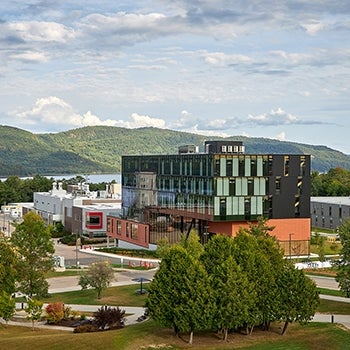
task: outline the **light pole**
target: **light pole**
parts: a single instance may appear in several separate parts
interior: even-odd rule
[[[292,237],[293,233],[289,233],[289,258],[291,261],[292,251]]]
[[[76,232],[76,266],[77,270],[79,268],[78,253],[78,244],[80,247],[81,241],[80,237],[78,237],[78,232]]]

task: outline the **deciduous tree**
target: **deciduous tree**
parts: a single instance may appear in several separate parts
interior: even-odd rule
[[[2,234],[0,234],[0,290],[10,294],[14,293],[15,289],[16,276],[16,272],[17,256],[15,248],[10,244],[9,239]]]
[[[28,298],[27,306],[25,310],[27,314],[27,319],[32,321],[32,329],[34,332],[35,326],[35,321],[36,321],[40,320],[42,316],[42,312],[43,302],[42,302],[38,300]]]
[[[3,291],[0,295],[0,317],[2,317],[8,324],[8,322],[14,314],[15,312],[15,299],[11,297],[11,295]]]
[[[114,272],[108,261],[99,261],[95,263],[92,263],[86,273],[82,274],[79,280],[79,285],[83,288],[81,289],[86,289],[90,287],[95,289],[97,292],[97,298],[100,299],[102,291],[108,287],[114,278]]]
[[[48,284],[45,274],[52,269],[54,260],[53,258],[54,248],[48,229],[39,215],[33,212],[30,212],[24,216],[22,223],[16,225],[16,229],[11,238],[11,242],[18,253],[18,258],[16,267],[18,274],[18,288],[21,292],[30,296],[46,296],[48,292]]]
[[[338,229],[339,238],[341,242],[342,246],[341,255],[340,253],[341,258],[338,264],[338,269],[336,279],[339,283],[340,288],[344,293],[348,297],[350,297],[350,219],[346,219]]]

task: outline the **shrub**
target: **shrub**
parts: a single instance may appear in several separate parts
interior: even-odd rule
[[[108,328],[109,329],[115,329],[124,327],[125,323],[125,310],[121,310],[119,307],[115,308],[113,308],[104,306],[99,309],[93,314],[94,318],[94,322],[97,326],[99,329],[104,330]]]
[[[50,323],[57,323],[63,319],[64,317],[64,304],[59,302],[55,302],[55,303],[49,303],[45,309],[47,322]]]
[[[78,326],[76,328],[75,327],[73,333],[83,333],[92,332],[96,332],[98,331],[98,327],[92,324],[87,324]]]

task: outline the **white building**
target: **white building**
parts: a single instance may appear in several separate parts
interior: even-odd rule
[[[62,189],[62,183],[58,183],[54,182],[51,191],[47,192],[35,192],[33,209],[43,218],[46,223],[54,225],[59,222],[63,224],[65,231],[90,236],[102,236],[106,234],[106,215],[112,212],[117,213],[121,211],[121,204],[120,193],[118,193],[118,186],[107,186],[105,191],[90,192],[88,184],[71,185],[67,186],[67,190]]]

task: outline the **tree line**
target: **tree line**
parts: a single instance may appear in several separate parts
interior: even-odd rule
[[[311,174],[311,196],[350,196],[350,170],[345,169],[338,167],[337,168],[331,169],[326,173],[320,173],[314,170]]]
[[[221,332],[226,341],[230,330],[245,330],[245,334],[251,334],[255,326],[260,326],[267,331],[272,321],[284,321],[282,335],[286,332],[288,324],[292,322],[306,322],[311,320],[319,303],[319,298],[316,286],[301,270],[296,269],[290,260],[284,258],[276,240],[268,234],[273,228],[266,225],[266,220],[260,219],[256,225],[251,224],[249,229],[241,229],[235,239],[222,235],[215,236],[204,246],[200,245],[197,235],[193,232],[176,245],[160,247],[161,261],[160,266],[148,290],[148,298],[146,303],[150,316],[164,326],[172,327],[177,335],[189,331],[189,343],[193,342],[193,334],[197,331],[212,331]]]
[[[17,176],[9,176],[6,180],[0,181],[0,206],[4,204],[13,203],[29,202],[33,202],[33,196],[34,192],[47,192],[51,190],[53,182],[56,181],[56,182],[60,181],[63,183],[63,187],[65,190],[68,184],[77,184],[86,180],[84,177],[80,176],[73,177],[69,179],[56,180],[53,178],[48,178],[44,176],[38,175],[33,176],[35,177],[23,179]],[[106,186],[105,182],[97,184],[89,184],[90,190],[93,191],[101,190],[105,190]]]
[[[46,192],[51,190],[54,179],[39,175],[36,175],[32,178],[22,179],[17,176],[9,176],[6,180],[0,181],[0,205],[9,203],[26,202],[33,202],[33,192]],[[320,173],[314,170],[311,174],[311,196],[350,196],[350,170],[339,168],[330,169],[327,173]],[[86,180],[82,177],[78,176],[70,179],[62,179],[63,184],[63,188],[65,188],[67,184],[73,184]],[[90,191],[104,190],[106,183],[101,183],[97,184],[90,184]]]

